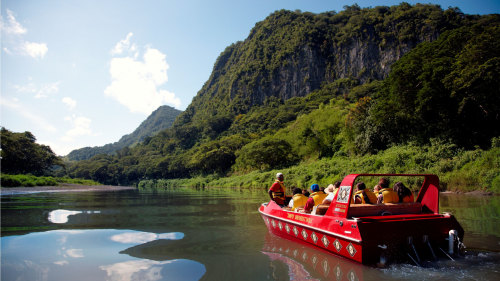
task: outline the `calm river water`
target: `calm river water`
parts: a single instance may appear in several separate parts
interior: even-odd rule
[[[466,232],[465,241],[468,251],[466,257],[455,262],[442,260],[429,267],[423,268],[410,265],[393,265],[388,268],[380,269],[360,265],[307,246],[270,235],[257,210],[259,205],[269,199],[265,189],[258,191],[222,189],[175,189],[171,190],[130,190],[113,192],[41,193],[1,196],[1,280],[73,280],[303,280],[500,280],[500,197],[484,196],[440,195],[440,212],[450,211],[456,215]]]

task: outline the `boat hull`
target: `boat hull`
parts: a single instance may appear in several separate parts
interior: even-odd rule
[[[370,217],[351,219],[312,215],[282,210],[273,202],[261,206],[259,210],[268,230],[275,235],[288,239],[315,246],[331,253],[360,263],[373,265],[387,262],[399,262],[411,259],[416,263],[422,258],[432,258],[436,255],[442,254],[438,249],[447,252],[447,240],[449,231],[453,229],[457,230],[459,239],[463,240],[463,230],[453,216],[449,215],[430,214],[410,215],[396,215],[380,217]]]

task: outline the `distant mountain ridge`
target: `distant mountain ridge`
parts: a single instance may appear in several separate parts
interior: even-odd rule
[[[126,135],[122,136],[118,142],[107,144],[103,146],[87,147],[71,151],[67,156],[69,160],[77,161],[89,159],[94,156],[100,154],[112,154],[121,149],[132,146],[143,141],[148,137],[152,137],[157,133],[171,127],[175,119],[182,111],[166,105],[162,105],[157,109],[131,133]]]

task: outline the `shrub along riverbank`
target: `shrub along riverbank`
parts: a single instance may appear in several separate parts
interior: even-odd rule
[[[498,142],[494,141],[491,149],[487,150],[480,149],[465,151],[451,144],[434,141],[429,146],[419,146],[411,144],[392,147],[377,154],[362,156],[352,156],[340,155],[279,170],[261,171],[256,171],[243,175],[234,175],[227,177],[208,176],[185,179],[176,179],[144,180],[139,182],[138,188],[149,188],[153,187],[166,188],[180,186],[187,186],[204,187],[208,186],[219,187],[267,188],[272,184],[276,172],[281,171],[285,176],[285,183],[288,188],[294,187],[307,188],[313,183],[325,186],[343,178],[346,174],[357,173],[429,173],[439,175],[442,191],[483,191],[500,193],[500,147]],[[423,179],[417,178],[392,179],[394,181],[401,180],[414,190],[418,190]],[[363,178],[369,187],[375,185],[376,178]]]
[[[57,186],[64,183],[69,184],[92,185],[99,185],[101,184],[92,180],[78,179],[73,179],[66,177],[59,177],[43,176],[39,177],[31,175],[17,175],[1,174],[1,187],[22,187],[45,186]]]

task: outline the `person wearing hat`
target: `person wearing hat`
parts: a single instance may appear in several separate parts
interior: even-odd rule
[[[314,206],[321,204],[325,197],[327,196],[325,192],[321,191],[318,184],[312,184],[311,186],[311,190],[312,192],[304,207],[304,212],[309,214],[312,210]]]
[[[283,182],[284,178],[283,174],[281,173],[277,173],[276,175],[276,179],[272,186],[270,188],[268,192],[271,199],[272,200],[282,207],[285,205],[285,186]]]

